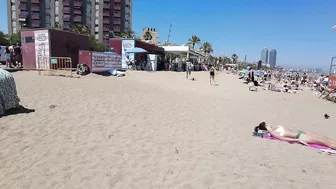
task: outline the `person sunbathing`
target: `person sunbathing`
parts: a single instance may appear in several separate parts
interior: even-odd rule
[[[263,122],[258,125],[260,126],[255,127],[254,131],[257,132],[260,130],[262,131],[266,131],[273,137],[282,140],[290,142],[298,142],[305,145],[310,144],[317,144],[321,145],[326,146],[334,150],[336,150],[336,140],[333,140],[326,137],[315,134],[302,131],[303,130],[294,131],[290,129],[285,129],[284,127],[280,126],[274,128],[268,124],[264,122]]]

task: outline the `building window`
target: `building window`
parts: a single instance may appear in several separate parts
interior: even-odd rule
[[[67,11],[71,11],[70,7],[63,7],[63,10]]]
[[[25,37],[24,40],[25,43],[34,43],[35,41],[34,42],[34,37]]]
[[[122,20],[119,18],[114,18],[113,21],[120,22]]]
[[[27,11],[22,10],[19,12],[23,15],[28,16],[29,14],[29,12]]]
[[[118,11],[114,11],[115,14],[120,14],[122,12]]]
[[[71,24],[71,22],[65,21],[63,22],[64,26],[70,26]]]
[[[39,20],[33,20],[32,23],[35,24],[41,24],[41,21]]]
[[[120,26],[116,25],[115,24],[114,28],[120,29]]]
[[[40,16],[40,13],[38,12],[32,12],[32,15],[35,16]]]

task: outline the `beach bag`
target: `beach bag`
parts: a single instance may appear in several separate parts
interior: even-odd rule
[[[78,64],[77,66],[76,73],[79,75],[87,75],[89,72],[88,66],[85,64]]]

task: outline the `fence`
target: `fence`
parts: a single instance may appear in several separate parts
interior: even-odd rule
[[[72,75],[72,71],[73,71],[72,67],[72,63],[71,58],[67,57],[38,57],[37,65],[37,69],[40,76],[41,75],[41,71],[49,71],[51,75],[52,74],[56,74],[60,72],[64,73],[65,74],[70,74],[71,77]]]

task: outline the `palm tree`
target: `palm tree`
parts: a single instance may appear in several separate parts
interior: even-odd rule
[[[228,64],[232,63],[231,59],[228,57],[224,56],[223,59],[224,64]]]
[[[207,42],[204,42],[201,47],[200,49],[202,49],[205,55],[206,53],[206,55],[212,53],[213,51],[213,49],[211,43]]]
[[[232,55],[232,60],[234,64],[236,64],[238,59],[238,56],[235,54]]]
[[[191,45],[192,45],[193,50],[194,49],[196,44],[200,44],[201,41],[200,38],[195,35],[192,35],[192,37],[188,39],[188,43],[186,44]]]
[[[135,39],[135,33],[136,35],[135,31],[134,31],[130,29],[123,31],[120,36],[123,38],[130,38]]]

